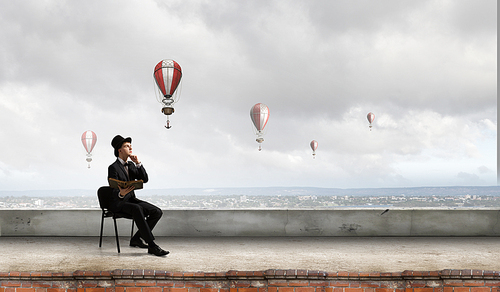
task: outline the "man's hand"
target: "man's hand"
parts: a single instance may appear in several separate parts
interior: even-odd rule
[[[133,190],[134,190],[135,187],[134,186],[130,186],[127,188],[122,188],[119,186],[120,193],[119,196],[120,198],[124,198],[125,196],[126,195]]]
[[[140,162],[138,159],[137,155],[131,155],[129,156],[132,161],[136,164],[139,164]]]

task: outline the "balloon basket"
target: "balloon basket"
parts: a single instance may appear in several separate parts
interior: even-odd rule
[[[258,151],[261,151],[262,150],[261,143],[265,140],[261,137],[258,137],[256,140],[256,142],[260,143],[259,144]]]
[[[87,154],[87,156],[86,160],[88,163],[88,168],[90,168],[90,162],[92,161],[91,154]]]
[[[175,111],[173,107],[166,106],[164,107],[163,107],[161,111],[162,111],[162,113],[166,115],[170,115],[174,113],[174,111]]]

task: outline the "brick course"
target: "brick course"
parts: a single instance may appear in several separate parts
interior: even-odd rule
[[[115,270],[111,271],[80,271],[59,273],[41,272],[0,272],[0,292],[500,292],[500,271],[464,270],[416,271],[406,271],[393,273],[363,272],[331,272],[300,270],[233,271],[212,273],[192,272],[175,272],[148,270]]]

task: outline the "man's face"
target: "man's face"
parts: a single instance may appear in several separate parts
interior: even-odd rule
[[[132,147],[131,143],[127,142],[126,142],[122,144],[122,147],[118,150],[121,157],[122,156],[126,156],[128,158],[132,153]]]

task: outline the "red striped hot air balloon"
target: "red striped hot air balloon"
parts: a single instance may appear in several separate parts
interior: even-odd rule
[[[375,115],[371,112],[367,114],[367,118],[369,122],[369,126],[370,130],[371,131],[373,120],[374,122],[375,116]]]
[[[169,116],[174,112],[173,104],[177,102],[180,97],[180,94],[178,88],[180,84],[182,76],[182,70],[180,66],[176,61],[168,59],[164,59],[157,64],[154,69],[154,77],[159,93],[157,96],[157,100],[163,105],[162,111],[167,117],[167,125],[165,126],[167,129],[171,128],[169,120]]]
[[[316,140],[312,140],[310,143],[310,146],[313,151],[313,157],[314,159],[316,154],[315,152],[318,146],[318,142]]]
[[[264,140],[262,136],[264,135],[264,129],[268,121],[269,117],[269,109],[265,104],[261,103],[256,103],[251,109],[250,114],[251,118],[256,130],[257,139],[256,140],[259,144],[259,151],[261,151],[261,144]]]
[[[90,168],[90,163],[92,160],[91,155],[92,157],[92,151],[97,141],[97,136],[93,131],[87,130],[89,131],[86,131],[82,134],[81,139],[83,145],[87,153],[87,157],[86,161],[88,162],[88,168]]]

